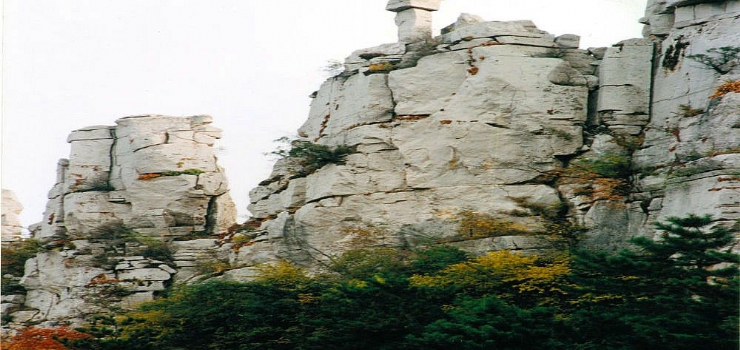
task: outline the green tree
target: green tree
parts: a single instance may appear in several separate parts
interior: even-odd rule
[[[727,251],[726,246],[734,239],[729,230],[719,225],[713,225],[710,216],[690,215],[684,218],[672,217],[656,225],[662,232],[658,240],[639,238],[632,240],[638,249],[626,250],[614,255],[609,255],[602,252],[579,252],[575,260],[572,279],[581,288],[577,291],[581,297],[574,301],[575,306],[568,320],[573,330],[572,341],[581,349],[738,349],[738,256]]]
[[[416,349],[452,349],[469,350],[478,349],[482,350],[491,349],[520,349],[524,350],[545,349],[550,350],[563,348],[557,340],[554,312],[553,308],[539,307],[524,309],[507,303],[492,295],[479,298],[464,297],[453,305],[448,306],[446,316],[428,325],[421,336],[410,335],[409,340],[414,344]]]

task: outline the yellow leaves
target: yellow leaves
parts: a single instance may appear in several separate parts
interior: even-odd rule
[[[381,62],[383,63],[378,63],[370,64],[368,68],[368,72],[386,72],[394,69],[395,65],[389,62]]]
[[[299,293],[298,296],[298,300],[300,304],[311,304],[316,303],[319,299],[319,297],[313,294],[309,293]]]
[[[570,302],[572,305],[591,304],[608,303],[612,303],[621,302],[624,298],[623,296],[614,294],[604,294],[596,295],[592,293],[585,293],[577,299]]]
[[[296,267],[286,261],[281,261],[271,264],[266,264],[258,265],[257,268],[258,275],[256,281],[288,282],[295,281],[304,280],[308,278],[304,270]]]
[[[346,240],[354,247],[369,247],[383,242],[387,235],[384,229],[382,228],[367,224],[368,225],[362,225],[340,228],[340,233],[346,236]]]
[[[355,288],[366,288],[368,285],[369,284],[365,281],[357,279],[352,279],[348,281],[348,285]]]
[[[411,284],[416,287],[437,288],[452,286],[475,291],[484,294],[490,293],[505,294],[508,287],[510,294],[561,295],[567,294],[561,288],[564,284],[566,276],[570,273],[569,260],[564,257],[559,257],[545,263],[539,256],[524,256],[507,251],[495,251],[466,262],[452,265],[433,275],[415,275],[410,278]],[[546,303],[549,299],[542,299],[541,303]]]
[[[136,339],[140,334],[147,333],[153,333],[157,334],[161,337],[175,333],[179,330],[177,326],[179,322],[169,313],[164,310],[149,310],[147,311],[139,311],[131,312],[121,317],[117,317],[117,323],[121,325],[118,337],[123,340]]]
[[[376,275],[373,276],[373,279],[376,283],[381,284],[381,285],[386,283],[386,279],[381,276],[376,274]]]
[[[459,215],[458,233],[464,238],[479,238],[518,235],[525,235],[531,233],[523,225],[500,219],[488,214],[479,213],[471,211],[462,211]]]

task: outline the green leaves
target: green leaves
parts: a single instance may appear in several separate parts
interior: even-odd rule
[[[347,156],[356,152],[356,148],[343,145],[332,147],[302,140],[290,140],[286,136],[275,141],[290,144],[290,149],[279,148],[271,153],[282,158],[292,158],[297,159],[302,168],[294,177],[301,177],[306,176],[314,172],[328,164],[344,164]]]
[[[470,349],[719,349],[736,349],[738,336],[738,256],[723,250],[733,235],[706,216],[689,215],[683,218],[669,218],[659,225],[660,240],[635,239],[635,249],[614,253],[580,251],[567,256],[528,256],[502,251],[472,258],[455,247],[446,245],[413,251],[390,249],[359,249],[336,259],[326,272],[312,275],[285,262],[258,267],[259,276],[247,283],[216,281],[184,287],[119,319],[118,331],[99,340],[98,349]]]
[[[574,336],[574,343],[589,344],[601,338],[601,349],[623,349],[626,345],[633,349],[665,348],[678,349],[737,349],[738,330],[735,326],[738,315],[738,256],[722,250],[733,238],[728,230],[718,225],[714,227],[710,216],[689,215],[683,218],[670,217],[665,223],[657,223],[656,227],[663,231],[657,241],[642,237],[633,240],[638,249],[611,255],[589,252],[579,252],[575,262],[573,279],[581,296],[576,300],[570,321],[573,328],[579,330]],[[604,333],[602,327],[610,327],[610,332]]]

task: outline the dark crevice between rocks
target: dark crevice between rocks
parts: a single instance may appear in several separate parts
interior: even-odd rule
[[[491,122],[489,123],[484,123],[487,125],[496,128],[510,129],[510,127],[505,125],[498,124],[496,123]]]
[[[112,141],[109,151],[109,169],[106,184],[110,191],[115,190],[114,186],[112,186],[111,182],[111,178],[113,175],[114,167],[117,161],[115,151],[118,141],[115,128],[110,128],[109,130]]]
[[[204,229],[206,235],[215,235],[219,232],[216,232],[217,222],[218,209],[217,200],[219,196],[210,196],[206,212],[205,224]]]
[[[669,46],[666,50],[664,56],[663,55],[662,67],[670,71],[674,71],[684,56],[685,49],[691,44],[687,42],[683,42],[683,36],[679,36],[676,40],[674,44]]]

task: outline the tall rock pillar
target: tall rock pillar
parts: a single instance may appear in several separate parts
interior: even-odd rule
[[[398,32],[399,42],[412,42],[421,40],[432,37],[432,12],[439,10],[440,0],[389,0],[385,10],[396,12],[395,22],[398,27]]]

